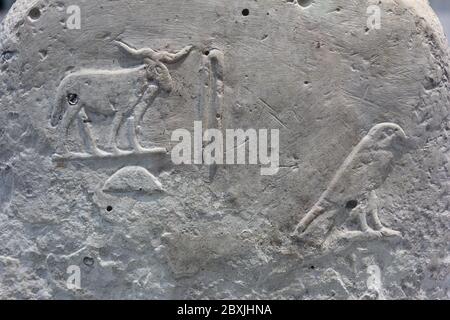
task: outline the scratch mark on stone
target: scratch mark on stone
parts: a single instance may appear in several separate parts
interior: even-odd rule
[[[273,107],[264,100],[262,98],[258,98],[268,110],[269,114],[282,126],[287,129],[289,129],[288,128],[284,122],[276,115],[276,112]]]

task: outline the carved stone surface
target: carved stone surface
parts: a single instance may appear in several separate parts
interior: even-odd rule
[[[247,0],[193,0],[115,1],[48,0],[18,1],[0,28],[0,298],[153,298],[176,299],[221,298],[292,299],[341,299],[450,298],[450,205],[448,49],[441,27],[425,0],[350,1],[346,0]],[[261,175],[261,165],[227,165],[173,164],[171,134],[179,128],[193,132],[196,120],[206,129],[279,129],[279,171],[274,175]],[[368,28],[368,5],[378,5],[381,13],[380,28]],[[69,27],[70,5],[80,8],[80,29]],[[70,282],[79,274],[80,282]]]

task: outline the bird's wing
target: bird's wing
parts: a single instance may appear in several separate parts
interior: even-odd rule
[[[331,202],[345,204],[345,202],[352,199],[357,200],[363,197],[373,186],[371,182],[379,175],[378,171],[382,170],[381,166],[376,160],[377,155],[372,152],[369,141],[364,139],[353,151],[347,158],[339,169],[329,185],[326,194],[326,199]]]

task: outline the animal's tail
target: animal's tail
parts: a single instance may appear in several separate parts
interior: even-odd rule
[[[67,97],[66,96],[66,92],[64,89],[64,82],[57,88],[57,93],[53,107],[50,120],[52,127],[56,127],[59,123],[62,120],[65,109],[64,107],[66,102]]]

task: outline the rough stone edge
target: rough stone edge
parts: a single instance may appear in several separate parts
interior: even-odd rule
[[[450,53],[450,49],[448,49],[448,42],[442,24],[437,15],[430,5],[428,0],[390,0],[395,4],[406,9],[413,15],[425,20],[429,28],[435,32],[439,47],[445,52]],[[48,1],[36,0],[17,0],[13,5],[6,16],[4,18],[0,25],[0,47],[6,39],[7,35],[11,36],[11,32],[22,20],[26,18],[28,11],[37,5],[48,5]],[[13,33],[13,38],[9,38],[11,41],[15,36]]]
[[[11,35],[11,32],[17,25],[21,21],[26,17],[26,13],[32,8],[38,4],[42,0],[17,0],[12,6],[3,20],[0,25],[0,43],[5,40],[6,35]]]

